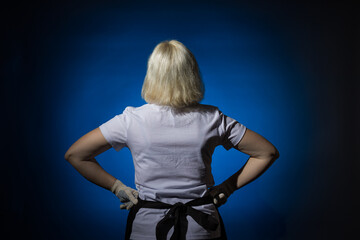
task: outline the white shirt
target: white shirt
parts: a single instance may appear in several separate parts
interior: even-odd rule
[[[117,152],[124,147],[129,147],[133,158],[135,173],[135,183],[141,199],[151,201],[159,201],[171,204],[178,202],[185,203],[196,198],[204,196],[208,188],[214,184],[211,168],[212,155],[216,146],[221,145],[228,150],[239,143],[246,130],[245,126],[233,119],[223,114],[217,107],[199,104],[180,111],[168,106],[161,106],[153,104],[146,104],[140,107],[127,107],[122,114],[118,114],[98,127],[106,139]],[[166,214],[167,210],[142,208],[137,214],[133,224],[131,239],[155,239],[155,226]],[[187,215],[188,223],[188,228],[186,239],[208,239],[220,237],[220,225],[216,231],[208,232],[195,222],[191,217]],[[212,203],[194,208],[213,215],[218,219],[217,211]],[[168,237],[170,237],[173,230],[169,231]]]

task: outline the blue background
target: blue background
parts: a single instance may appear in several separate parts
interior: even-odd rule
[[[280,158],[258,179],[233,194],[226,204],[220,208],[229,239],[344,239],[355,232],[355,212],[358,200],[354,193],[358,175],[359,165],[355,150],[359,146],[358,123],[359,28],[354,6],[346,3],[288,3],[273,1],[78,1],[17,2],[2,9],[3,38],[1,64],[2,123],[4,135],[2,170],[2,214],[6,222],[5,229],[15,236],[23,234],[29,239],[123,239],[127,212],[119,209],[119,200],[109,192],[87,181],[64,160],[65,151],[80,137],[123,111],[126,106],[140,106],[145,103],[140,95],[148,57],[159,41],[175,39],[183,43],[193,52],[199,64],[206,90],[202,103],[216,105],[225,113],[271,141],[280,150]],[[134,187],[134,172],[130,150],[124,149],[119,152],[111,149],[96,158],[105,169],[128,185]],[[217,185],[246,163],[248,156],[235,150],[227,151],[219,146],[213,157],[213,172]]]

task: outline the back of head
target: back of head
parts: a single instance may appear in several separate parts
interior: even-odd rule
[[[146,102],[161,105],[171,106],[177,108],[185,107],[199,102],[202,100],[204,93],[204,87],[202,81],[201,76],[197,62],[190,50],[186,48],[183,44],[175,40],[163,41],[156,46],[148,60],[147,71],[142,89],[142,96]]]

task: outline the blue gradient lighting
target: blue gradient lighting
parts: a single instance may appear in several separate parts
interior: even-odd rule
[[[281,156],[265,174],[255,181],[232,195],[227,204],[220,208],[230,240],[241,234],[242,239],[277,239],[284,234],[284,215],[296,206],[296,202],[285,201],[287,195],[292,195],[294,200],[299,198],[302,192],[298,177],[311,141],[304,130],[312,128],[307,119],[311,113],[311,106],[302,80],[304,76],[294,63],[289,44],[280,27],[261,21],[251,9],[225,7],[215,4],[195,5],[196,11],[184,6],[159,8],[155,5],[134,6],[130,4],[114,7],[100,5],[83,11],[79,15],[71,15],[46,37],[46,42],[53,52],[47,59],[49,67],[46,73],[49,84],[46,96],[51,112],[44,126],[54,141],[44,140],[45,154],[49,159],[49,171],[45,174],[48,184],[54,186],[47,194],[52,198],[49,208],[55,222],[66,230],[75,227],[78,237],[89,239],[121,239],[124,234],[127,212],[119,209],[119,201],[111,193],[88,182],[65,161],[63,156],[72,143],[85,134],[124,110],[126,106],[140,106],[145,103],[140,94],[148,57],[157,43],[164,40],[176,39],[184,43],[194,54],[199,64],[206,90],[202,103],[218,106],[220,110],[271,141],[279,150]],[[134,187],[134,170],[130,150],[124,149],[119,152],[112,149],[96,157],[104,169],[128,185]],[[213,155],[213,173],[217,184],[224,180],[240,168],[249,157],[235,150],[227,151],[219,146]],[[304,149],[298,155],[293,154],[298,148]],[[259,226],[265,230],[258,231]]]

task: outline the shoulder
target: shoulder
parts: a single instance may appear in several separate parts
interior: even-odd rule
[[[130,118],[137,117],[141,117],[146,115],[150,112],[152,111],[151,106],[148,104],[144,104],[144,105],[137,107],[131,106],[127,106],[120,115],[119,113],[118,116],[122,116]]]
[[[217,106],[201,104],[197,104],[189,108],[190,115],[191,115],[195,118],[200,120],[201,121],[205,124],[216,124],[216,122],[219,122],[221,117],[221,112]]]
[[[201,109],[200,111],[209,113],[210,114],[221,118],[228,117],[229,117],[226,112],[225,114],[219,107],[211,105],[207,105],[199,104],[200,109]]]
[[[219,112],[219,111],[218,107],[212,105],[198,104],[192,107],[195,111],[202,113],[207,113],[212,114],[210,113],[215,113]]]
[[[195,106],[195,111],[204,116],[206,116],[212,118],[217,118],[221,117],[222,113],[217,106],[211,105],[199,104]]]
[[[127,106],[124,110],[122,114],[135,114],[140,113],[145,111],[149,111],[151,107],[150,108],[149,104],[144,104],[144,105],[137,107],[131,106]]]

